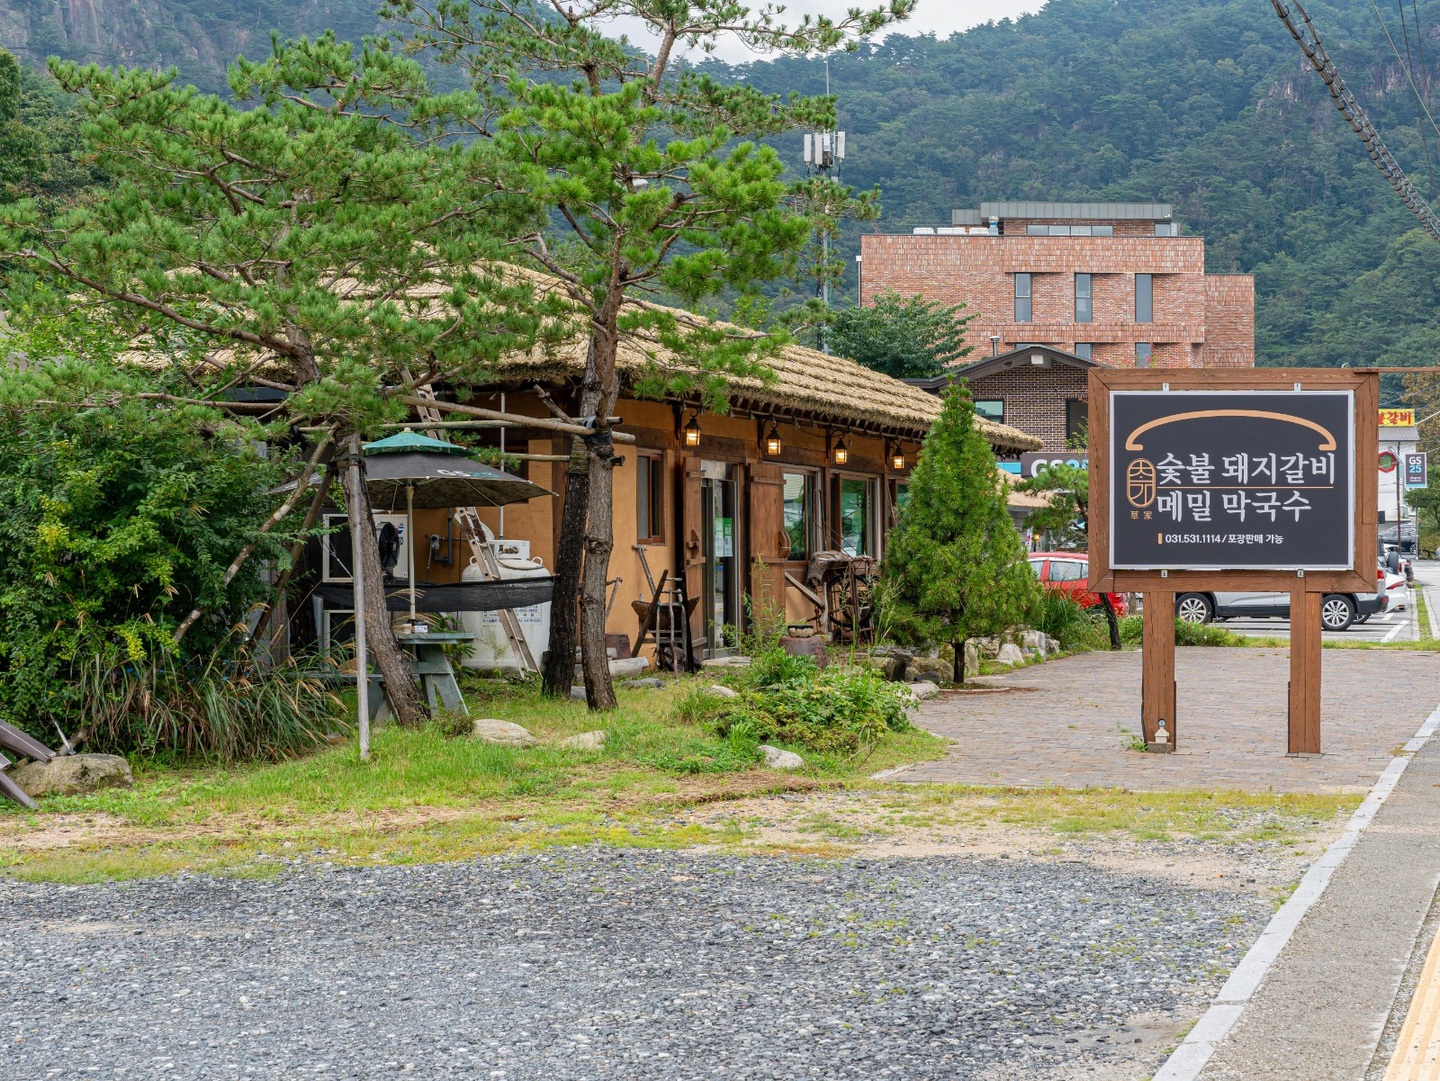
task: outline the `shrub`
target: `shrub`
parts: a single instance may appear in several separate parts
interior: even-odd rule
[[[809,658],[794,657],[777,648],[754,659],[748,672],[736,681],[742,691],[736,700],[704,695],[682,702],[681,709],[709,708],[719,734],[732,741],[737,738],[750,747],[764,740],[792,743],[825,753],[858,753],[874,745],[886,731],[905,731],[911,727],[905,711],[909,691],[901,685],[888,682],[876,672],[867,668],[834,666],[821,670]]]
[[[1243,637],[1217,624],[1197,624],[1176,619],[1176,646],[1235,646],[1244,644]],[[1120,623],[1122,640],[1125,644],[1138,645],[1143,641],[1143,616],[1126,616]]]
[[[1108,648],[1108,630],[1097,617],[1098,609],[1085,609],[1076,601],[1060,592],[1047,590],[1042,596],[1035,628],[1058,641],[1066,651],[1101,649]]]

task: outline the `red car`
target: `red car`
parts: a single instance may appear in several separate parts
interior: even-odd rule
[[[1086,582],[1088,575],[1088,554],[1083,552],[1038,552],[1029,554],[1028,559],[1039,580],[1047,590],[1059,591],[1072,598],[1083,608],[1089,608],[1100,604],[1099,594],[1087,590]],[[1110,601],[1118,617],[1128,613],[1124,595],[1109,592]]]

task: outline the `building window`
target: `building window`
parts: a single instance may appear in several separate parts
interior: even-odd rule
[[[1140,323],[1149,323],[1153,321],[1153,276],[1149,274],[1135,274],[1135,322]]]
[[[1083,399],[1066,399],[1066,447],[1077,449],[1088,445],[1088,402]]]
[[[1026,235],[1033,236],[1044,236],[1049,235],[1049,227],[1042,224],[1028,224],[1026,227]]]
[[[1074,322],[1079,323],[1088,323],[1092,321],[1092,275],[1088,273],[1077,273],[1074,277]]]
[[[975,414],[985,419],[1004,423],[1004,402],[1002,398],[993,400],[975,400],[974,405]]]
[[[658,454],[639,452],[637,456],[637,536],[639,543],[664,543],[664,474],[662,457]]]
[[[1176,237],[1180,236],[1178,223],[1155,223],[1154,230],[1154,235],[1158,237]]]
[[[1137,342],[1135,345],[1135,352],[1136,366],[1141,368],[1150,366],[1153,351],[1151,343],[1145,342]]]
[[[1078,342],[1074,344],[1073,354],[1081,359],[1089,361],[1093,359],[1093,344],[1086,342]]]
[[[809,559],[811,527],[813,516],[813,498],[814,482],[812,474],[785,472],[783,476],[783,515],[784,527],[790,543],[788,558],[792,560],[804,560]]]
[[[840,548],[847,554],[853,556],[871,556],[875,551],[873,535],[874,517],[874,482],[868,479],[852,478],[841,478],[839,482]]]
[[[1030,322],[1032,317],[1032,275],[1028,273],[1015,273],[1014,278],[1014,317],[1016,322]]]

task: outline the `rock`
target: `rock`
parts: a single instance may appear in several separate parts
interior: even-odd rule
[[[1004,643],[999,649],[996,659],[999,664],[1012,665],[1023,662],[1025,658],[1020,648],[1013,643]]]
[[[909,662],[908,658],[896,652],[882,657],[880,661],[880,672],[887,681],[898,682],[905,681]]]
[[[975,643],[967,641],[964,646],[964,674],[967,679],[980,674],[980,658],[979,651]]]
[[[804,766],[804,761],[801,756],[793,752],[780,749],[767,744],[761,744],[759,748],[764,754],[766,767],[774,769],[789,770],[800,768]]]
[[[723,698],[731,699],[739,697],[738,692],[729,687],[717,684],[709,686],[706,690],[706,693]]]
[[[748,667],[752,660],[747,656],[735,655],[731,656],[706,658],[701,663],[703,667]]]
[[[481,719],[474,720],[473,735],[484,742],[505,746],[526,747],[535,745],[538,741],[526,728],[513,723],[498,719]]]
[[[58,757],[48,762],[27,762],[8,771],[11,779],[32,797],[52,795],[77,795],[114,787],[129,787],[133,785],[133,775],[127,761],[119,756],[104,754],[76,754]]]
[[[663,688],[665,682],[658,678],[651,677],[647,678],[624,680],[618,684],[619,687],[629,689],[656,689]]]
[[[909,688],[911,693],[917,700],[922,701],[935,697],[940,693],[940,688],[936,683],[927,681],[913,683]]]
[[[992,636],[973,640],[981,655],[988,658],[996,658],[1001,648],[1001,643],[998,637]]]
[[[943,659],[923,657],[914,659],[907,667],[907,671],[913,672],[917,680],[926,680],[936,683],[949,680],[953,674],[953,666],[951,662]]]
[[[587,694],[584,686],[572,686],[570,693],[570,699],[578,701],[587,701]]]
[[[581,733],[561,741],[560,746],[573,749],[594,751],[602,749],[606,739],[606,733],[602,730],[595,730]]]
[[[634,676],[645,671],[650,667],[648,659],[643,657],[633,657],[609,661],[609,670],[612,678],[620,678]]]

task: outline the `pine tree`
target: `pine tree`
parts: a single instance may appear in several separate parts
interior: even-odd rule
[[[963,383],[947,392],[942,413],[927,437],[909,485],[910,497],[889,539],[881,576],[880,602],[883,620],[904,641],[950,643],[954,650],[954,680],[964,679],[964,643],[968,638],[1002,634],[1034,616],[1039,603],[1039,587],[1027,563],[1022,541],[1009,516],[1004,492],[991,449],[975,423],[973,404]]]

